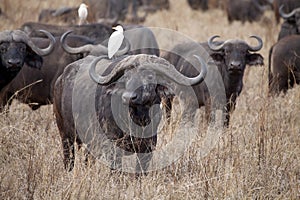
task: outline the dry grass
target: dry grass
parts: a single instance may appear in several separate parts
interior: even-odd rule
[[[223,134],[216,147],[204,158],[198,157],[199,143],[196,141],[177,162],[163,170],[154,172],[145,177],[135,179],[128,175],[111,173],[109,169],[98,162],[90,168],[83,164],[82,152],[78,152],[74,172],[66,173],[63,168],[61,142],[52,112],[52,106],[46,106],[34,112],[24,105],[14,101],[9,114],[0,116],[1,130],[0,145],[0,199],[205,199],[300,199],[300,102],[300,92],[299,87],[290,90],[285,97],[267,98],[267,66],[268,50],[277,37],[278,27],[274,25],[272,13],[266,13],[266,18],[258,23],[241,25],[238,21],[229,25],[223,12],[219,10],[212,10],[208,13],[203,13],[190,10],[184,1],[171,0],[171,10],[159,12],[148,17],[145,25],[171,28],[188,35],[198,41],[204,41],[213,34],[218,34],[225,38],[233,38],[237,37],[247,39],[249,35],[254,34],[261,36],[266,43],[261,52],[265,59],[265,67],[249,67],[244,83],[244,89],[238,100],[237,107],[232,116],[232,122],[230,126]],[[0,6],[5,9],[10,19],[1,18],[1,30],[16,28],[25,21],[36,20],[39,10],[48,6],[58,7],[59,3],[69,5],[80,2],[61,0],[43,1],[27,0],[29,1],[2,0]]]

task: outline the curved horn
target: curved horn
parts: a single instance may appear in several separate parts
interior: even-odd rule
[[[62,46],[65,51],[71,54],[75,54],[87,52],[89,53],[90,52],[94,49],[94,45],[88,44],[78,47],[71,47],[68,45],[67,45],[65,41],[68,35],[74,31],[68,31],[64,33],[61,37],[60,41]],[[99,44],[99,49],[101,49],[101,47]],[[103,52],[105,48],[103,45]]]
[[[103,80],[100,78],[103,77],[97,74],[95,69],[98,62],[104,58],[108,57],[106,56],[101,56],[93,60],[91,64],[90,63],[89,74],[90,76],[93,81],[97,83],[102,84]]]
[[[261,38],[257,36],[253,35],[254,36],[250,36],[250,38],[254,38],[257,39],[257,40],[259,44],[256,46],[252,46],[248,45],[250,51],[254,51],[252,52],[259,51],[263,46],[263,42]]]
[[[210,37],[208,41],[208,44],[209,48],[215,51],[221,50],[223,47],[225,43],[226,42],[221,42],[221,44],[217,45],[213,43],[213,41],[215,38],[219,38],[220,37],[219,35],[215,35],[215,36]]]
[[[31,46],[31,41],[28,42],[28,45],[36,52],[41,56],[44,56],[49,54],[53,51],[54,47],[54,45],[56,41],[52,34],[49,32],[45,30],[39,30],[39,32],[44,33],[49,39],[50,40],[49,45],[48,47],[43,49],[39,48],[35,45],[34,46],[33,42]]]
[[[156,64],[148,64],[141,66],[141,69],[145,68],[147,69],[151,69],[155,71],[159,72],[165,75],[180,85],[191,86],[201,83],[204,79],[207,73],[207,69],[206,65],[200,57],[196,55],[194,55],[196,58],[201,64],[201,72],[198,76],[191,78],[185,76],[178,71],[176,69],[173,65],[169,64],[170,65],[165,65],[154,63]],[[99,84],[103,85],[107,85],[109,84],[117,78],[119,77],[118,74],[119,74],[123,71],[131,67],[130,65],[118,65],[118,67],[113,68],[112,72],[108,75],[107,76],[103,76],[96,74],[96,70],[95,69],[98,62],[104,58],[108,57],[106,56],[101,56],[95,59],[94,59],[90,65],[89,72],[89,74],[92,80]]]
[[[78,47],[71,47],[67,45],[65,41],[67,37],[73,31],[66,31],[62,36],[60,40],[63,48],[65,51],[71,54],[75,54],[82,53],[86,52],[90,54],[90,55],[99,56],[108,54],[108,48],[101,44],[94,45],[92,44],[88,44]],[[120,56],[126,54],[130,49],[130,44],[126,37],[124,38],[126,46],[122,49],[117,52],[116,52],[115,56]]]
[[[284,5],[281,5],[279,9],[279,13],[280,15],[283,19],[287,19],[295,15],[296,12],[300,12],[300,8],[297,8],[292,11],[289,13],[284,13],[283,9]]]
[[[118,65],[118,66],[113,68],[113,70],[109,73],[110,74],[106,76],[102,76],[98,74],[97,74],[95,69],[98,62],[104,58],[108,58],[108,56],[104,55],[106,56],[102,56],[98,57],[92,61],[91,65],[90,63],[89,74],[90,76],[93,81],[101,85],[107,85],[114,81],[115,80],[119,77],[118,74],[120,74],[125,70],[131,67],[130,65]]]
[[[36,46],[30,38],[22,31],[14,31],[13,33],[13,37],[15,41],[21,41],[25,43],[35,52],[39,55],[41,56],[45,56],[49,54],[53,51],[54,47],[54,45],[56,41],[52,34],[49,32],[45,30],[39,30],[39,32],[43,33],[48,37],[50,41],[49,46],[43,49],[40,48]]]
[[[159,64],[149,64],[141,66],[141,68],[151,69],[155,71],[159,72],[166,76],[175,82],[181,85],[188,86],[192,86],[198,84],[199,84],[203,81],[206,76],[207,72],[207,67],[203,59],[196,55],[194,55],[201,65],[201,70],[200,74],[195,77],[190,78],[182,74],[178,71],[176,69],[172,64],[167,65]]]
[[[7,41],[11,41],[12,40],[12,36],[11,35],[12,31],[9,31],[8,30],[0,32],[0,44],[3,40],[4,42]]]

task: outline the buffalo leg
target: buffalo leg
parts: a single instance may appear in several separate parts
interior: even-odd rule
[[[166,100],[165,98],[163,102],[162,100],[164,110],[166,117],[166,121],[168,125],[170,124],[172,109],[172,99],[167,98]]]
[[[236,98],[237,97],[233,96],[231,101],[230,99],[229,102],[228,102],[225,110],[225,114],[224,127],[227,127],[228,129],[230,121],[230,116],[233,111],[234,111],[236,104]]]
[[[290,82],[289,84],[289,78],[288,76],[284,77],[283,76],[280,76],[278,77],[277,88],[275,84],[275,89],[276,93],[280,93],[282,90],[284,93],[288,90]]]
[[[153,153],[152,153],[155,149],[157,141],[157,136],[152,136],[154,137],[147,139],[149,138],[143,140],[139,151],[140,153],[137,154],[136,168],[136,172],[139,174],[147,174],[147,172],[146,172],[149,166],[151,160],[153,156]]]
[[[0,97],[0,112],[3,112],[5,108],[6,104],[7,106],[7,110],[8,110],[12,102],[12,99],[14,98],[12,98],[14,94],[11,94],[13,93],[3,91],[1,96]]]
[[[64,166],[67,171],[72,171],[72,170],[74,167],[75,158],[75,154],[74,143],[72,142],[68,139],[62,139],[63,148],[64,162]]]

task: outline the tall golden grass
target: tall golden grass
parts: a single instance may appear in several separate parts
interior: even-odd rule
[[[51,106],[45,106],[36,111],[31,111],[29,107],[14,101],[8,114],[1,114],[0,119],[1,126],[0,147],[0,199],[300,199],[300,92],[298,86],[288,91],[286,95],[273,98],[268,97],[267,77],[268,51],[270,47],[276,40],[279,28],[275,23],[271,12],[267,12],[261,21],[253,24],[247,23],[242,25],[239,21],[229,25],[223,10],[211,10],[207,12],[193,11],[188,7],[186,1],[171,0],[171,10],[158,12],[149,16],[144,24],[153,27],[164,27],[176,30],[191,37],[197,41],[206,41],[208,37],[218,33],[223,39],[234,38],[240,38],[249,41],[248,36],[253,34],[261,36],[264,41],[264,46],[261,52],[265,59],[265,65],[261,67],[248,67],[244,82],[244,88],[237,102],[236,110],[233,112],[230,127],[224,131],[216,147],[203,158],[199,156],[199,144],[196,140],[192,145],[177,162],[162,170],[152,172],[147,176],[136,179],[129,175],[120,173],[113,173],[99,161],[90,167],[85,167],[83,153],[78,151],[73,172],[66,172],[63,167],[63,160],[61,143]],[[62,5],[78,5],[79,1],[56,0],[48,1],[34,1],[1,0],[0,6],[6,13],[9,19],[1,17],[1,30],[18,28],[21,24],[27,21],[36,21],[39,11],[44,8],[56,8]]]

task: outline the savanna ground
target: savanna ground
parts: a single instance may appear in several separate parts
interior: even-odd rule
[[[268,50],[277,38],[279,26],[275,25],[273,16],[271,12],[266,13],[264,19],[257,23],[247,23],[243,25],[237,21],[229,25],[223,10],[211,10],[205,13],[198,11],[192,11],[183,0],[177,1],[171,0],[171,9],[167,11],[162,11],[149,15],[145,23],[146,26],[163,27],[176,30],[198,41],[206,41],[208,37],[217,34],[226,39],[231,38],[240,38],[250,42],[249,35],[260,35],[264,42],[264,48],[260,51],[266,61],[264,67],[252,67],[247,69],[244,79],[244,89],[238,100],[236,109],[233,114],[230,127],[223,132],[216,146],[204,157],[199,157],[199,141],[195,141],[179,160],[165,169],[153,172],[146,176],[136,179],[127,174],[119,174],[111,173],[107,167],[99,162],[89,167],[84,166],[82,152],[78,152],[75,168],[71,173],[64,170],[61,143],[51,106],[46,106],[34,112],[27,106],[14,101],[8,114],[1,114],[0,119],[1,126],[0,149],[0,199],[205,199],[300,199],[300,193],[300,94],[299,87],[289,90],[286,96],[281,96],[274,98],[268,98],[267,74]],[[49,1],[37,1],[1,0],[0,5],[10,19],[1,17],[0,30],[15,29],[27,21],[36,21],[39,11],[43,8],[56,8],[62,5],[78,5],[80,1],[55,0]]]

